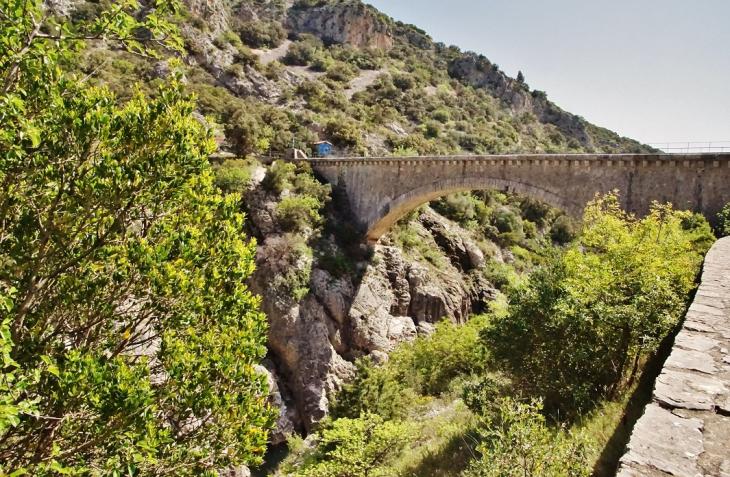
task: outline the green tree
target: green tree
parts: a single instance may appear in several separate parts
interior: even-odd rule
[[[151,3],[141,20],[134,20],[139,6],[131,0],[115,4],[89,24],[54,26],[37,0],[10,0],[0,3],[0,221],[0,342],[4,359],[0,392],[0,474],[56,475],[60,473],[104,475],[214,475],[217,468],[260,461],[274,413],[266,404],[266,381],[253,367],[265,353],[266,322],[255,299],[242,283],[252,274],[255,243],[247,243],[241,232],[243,221],[237,195],[223,198],[216,193],[206,157],[214,148],[213,134],[193,117],[193,104],[185,93],[178,74],[150,100],[138,93],[121,105],[106,88],[85,88],[79,80],[62,75],[57,62],[83,46],[85,38],[103,38],[144,55],[152,52],[135,34],[162,45],[180,46],[175,29],[162,19],[173,5]]]
[[[556,219],[551,226],[549,235],[551,239],[559,244],[566,244],[572,242],[578,234],[579,228],[576,224],[576,221],[567,215],[562,215]]]
[[[529,395],[545,397],[548,409],[570,413],[590,406],[596,399],[606,396],[611,397],[628,376],[629,383],[636,376],[640,359],[653,351],[681,318],[707,245],[701,250],[681,223],[692,213],[673,211],[670,206],[654,205],[649,216],[640,220],[623,212],[615,194],[593,200],[586,208],[580,245],[554,258],[509,293],[510,311],[506,316],[493,319],[486,330],[487,345],[498,365],[509,372],[518,388]]]
[[[545,417],[540,413],[542,406],[538,400],[527,405],[506,397],[499,406],[500,414],[497,422],[492,421],[482,433],[486,441],[477,449],[482,453],[482,457],[472,463],[471,468],[463,473],[463,477],[587,477],[592,473],[586,457],[590,446],[581,438],[572,438],[563,431],[553,432],[545,425]]]
[[[388,462],[401,451],[416,437],[413,425],[392,421],[385,421],[375,414],[365,414],[355,419],[344,418],[338,419],[317,432],[318,443],[313,455],[306,459],[302,469],[290,475],[297,477],[389,477],[397,474],[388,466]]]

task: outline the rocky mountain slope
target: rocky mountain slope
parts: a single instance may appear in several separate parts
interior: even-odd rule
[[[651,151],[648,147],[598,127],[555,106],[542,91],[532,91],[523,79],[513,79],[482,55],[434,42],[425,32],[393,20],[360,1],[300,0],[292,4],[280,1],[242,0],[185,0],[175,20],[185,41],[184,52],[162,52],[164,56],[180,56],[190,90],[198,94],[200,112],[216,119],[222,146],[240,154],[280,152],[294,144],[306,150],[316,140],[329,140],[335,144],[337,153],[380,155],[403,149],[419,154],[602,151]],[[91,82],[105,84],[124,97],[137,81],[150,92],[155,82],[165,78],[170,70],[164,62],[156,63],[117,51],[110,52],[99,42],[92,48],[67,61],[69,69],[90,77]],[[75,0],[53,3],[56,11],[81,21],[95,17],[104,4]]]

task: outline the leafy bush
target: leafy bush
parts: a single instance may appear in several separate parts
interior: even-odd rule
[[[447,110],[440,109],[433,111],[433,112],[431,116],[434,120],[438,121],[441,123],[448,123],[451,119],[451,115],[449,111]]]
[[[573,438],[561,430],[555,433],[547,427],[540,402],[535,400],[526,405],[506,397],[499,407],[499,418],[489,423],[488,428],[481,432],[487,441],[477,449],[483,454],[479,460],[473,462],[472,467],[461,475],[465,477],[588,477],[591,473],[588,457],[590,443],[581,438]]]
[[[287,33],[280,23],[276,21],[251,20],[242,23],[236,26],[236,31],[244,43],[254,48],[275,48],[282,44],[287,37]]]
[[[346,63],[341,62],[337,62],[327,69],[327,77],[335,81],[342,83],[347,83],[353,79],[357,77],[358,73],[355,68]]]
[[[668,206],[655,206],[650,215],[641,220],[633,219],[624,213],[615,194],[590,202],[584,214],[584,233],[580,242],[585,251],[574,248],[557,257],[548,258],[546,266],[535,271],[523,285],[513,288],[509,294],[510,310],[506,316],[493,319],[485,332],[486,345],[499,365],[510,373],[519,389],[531,396],[543,396],[550,410],[559,409],[563,416],[591,406],[597,399],[614,394],[627,376],[629,381],[633,380],[640,358],[653,351],[680,319],[705,250],[697,250],[691,239],[692,235],[683,229],[681,221],[691,213],[674,211]]]
[[[391,353],[389,366],[398,370],[398,374],[414,389],[422,394],[436,396],[448,390],[449,384],[455,377],[481,373],[486,363],[484,348],[480,345],[479,332],[486,324],[487,318],[484,314],[473,318],[462,325],[455,325],[446,320],[438,323],[433,333],[427,336],[418,338],[412,343],[404,343]]]
[[[535,223],[528,220],[523,220],[523,230],[526,238],[531,239],[533,239],[537,237],[537,227]]]
[[[336,395],[330,407],[330,413],[334,419],[344,417],[355,418],[365,413],[375,414],[387,420],[396,420],[405,418],[412,404],[417,398],[416,392],[410,387],[398,368],[389,364],[378,366],[374,365],[370,357],[366,356],[356,362],[356,371],[354,379],[348,383],[343,385],[341,389]]]
[[[466,406],[473,412],[478,415],[489,418],[499,417],[498,416],[502,399],[509,395],[511,388],[511,381],[499,373],[486,373],[477,376],[472,380],[467,382],[462,389],[462,398]]]
[[[730,236],[730,203],[728,203],[718,215],[718,235],[721,237]]]
[[[500,233],[496,239],[496,243],[503,248],[509,248],[520,243],[521,238],[519,234],[510,232]]]
[[[362,147],[364,143],[362,135],[363,131],[362,128],[358,122],[350,118],[334,118],[327,123],[326,127],[326,131],[335,145],[343,147],[350,147],[354,148],[358,147]]]
[[[415,157],[420,155],[417,150],[411,148],[407,148],[400,146],[402,147],[396,147],[391,151],[391,156],[396,157]]]
[[[489,222],[492,210],[470,192],[463,192],[451,194],[431,202],[431,207],[440,214],[464,226],[468,226],[469,222],[474,221],[474,223],[483,226]]]
[[[551,226],[550,231],[550,238],[555,242],[562,244],[566,244],[572,242],[578,236],[578,227],[575,220],[566,215],[562,215],[556,219]]]
[[[240,193],[245,191],[249,184],[251,179],[251,175],[249,171],[249,164],[243,160],[226,160],[223,165],[215,170],[215,183],[223,192],[230,193]]]
[[[528,220],[534,223],[541,228],[545,227],[548,223],[552,214],[552,207],[545,203],[536,199],[529,197],[525,197],[520,203],[521,215],[524,220]]]
[[[262,186],[266,189],[280,194],[282,192],[293,187],[292,183],[296,175],[296,164],[285,162],[286,161],[277,160],[269,167],[262,182]]]
[[[266,239],[267,259],[261,268],[264,273],[264,278],[270,286],[283,289],[298,302],[309,292],[309,284],[312,267],[312,251],[306,243],[304,236],[288,233],[278,237]]]
[[[696,213],[682,217],[682,228],[690,234],[690,239],[695,248],[700,251],[709,250],[716,240],[716,238],[706,218],[702,214]]]
[[[314,229],[321,225],[323,220],[319,212],[322,205],[317,198],[306,195],[287,197],[281,200],[276,206],[276,215],[283,229],[289,232],[301,232],[307,229]]]
[[[393,421],[385,421],[379,416],[367,413],[355,419],[345,418],[338,419],[317,431],[317,448],[304,458],[302,466],[287,475],[294,477],[361,477],[376,476],[387,477],[396,475],[388,465],[391,460],[411,442],[415,439],[415,431],[412,425]]]
[[[306,34],[302,34],[298,41],[293,42],[289,47],[286,54],[282,60],[283,63],[290,65],[306,66],[312,63],[326,53],[322,41],[318,38],[312,35]]]
[[[501,234],[509,233],[517,235],[519,237],[523,232],[522,220],[520,216],[510,211],[503,211],[495,218],[494,224]]]
[[[513,268],[506,264],[494,261],[490,261],[487,266],[483,271],[485,278],[495,287],[505,293],[509,288],[517,283],[517,275]]]

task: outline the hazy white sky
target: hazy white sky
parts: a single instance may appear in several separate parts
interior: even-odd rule
[[[646,143],[674,141],[729,141],[725,145],[730,147],[730,0],[365,0],[393,18],[422,28],[437,41],[482,53],[513,78],[521,70],[532,88],[546,91],[557,105],[594,123]]]

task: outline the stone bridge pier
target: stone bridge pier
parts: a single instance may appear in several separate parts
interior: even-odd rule
[[[589,154],[563,155],[510,155],[360,158],[332,158],[308,159],[315,172],[335,187],[341,187],[346,191],[353,217],[370,242],[376,241],[402,216],[426,202],[454,192],[481,189],[494,189],[512,192],[539,199],[577,217],[581,215],[586,203],[594,198],[595,194],[618,190],[625,210],[641,215],[648,213],[652,201],[671,202],[677,208],[702,213],[711,221],[730,199],[730,153],[722,154],[673,154],[647,155],[629,154],[611,155]]]

